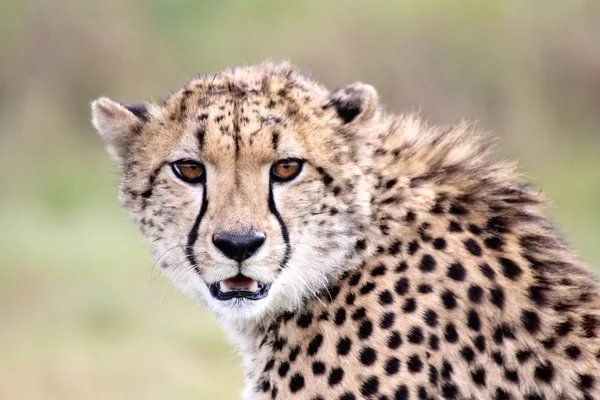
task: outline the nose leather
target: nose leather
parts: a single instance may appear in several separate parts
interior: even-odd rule
[[[242,234],[223,232],[212,235],[213,244],[228,258],[241,262],[249,258],[258,251],[265,241],[266,237],[263,233],[257,232],[251,232]]]

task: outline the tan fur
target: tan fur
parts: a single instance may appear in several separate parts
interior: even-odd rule
[[[332,93],[287,64],[264,63],[194,79],[160,105],[130,108],[103,98],[93,104],[93,122],[124,171],[120,197],[147,239],[154,243],[158,263],[178,286],[213,309],[242,354],[247,375],[244,399],[565,399],[600,399],[600,295],[592,277],[539,210],[545,201],[516,174],[513,165],[489,161],[485,141],[466,124],[449,127],[430,127],[414,115],[388,115],[378,107],[376,90],[359,82]],[[268,239],[257,254],[239,265],[221,255],[211,241],[213,233],[223,231],[261,230]],[[206,285],[240,273],[273,285],[266,299],[218,301],[210,296]],[[189,185],[176,178],[169,164],[180,159],[196,159],[206,165],[206,185]],[[270,184],[269,169],[276,160],[293,157],[306,160],[302,173],[290,183]],[[281,225],[269,204],[271,190],[273,203],[289,233],[289,259]],[[197,240],[190,241],[190,231],[197,225]]]

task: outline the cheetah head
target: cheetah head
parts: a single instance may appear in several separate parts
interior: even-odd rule
[[[130,212],[144,236],[152,243],[157,263],[176,285],[211,308],[222,318],[242,320],[260,318],[270,313],[294,309],[326,287],[328,282],[364,254],[370,227],[370,201],[361,164],[361,137],[373,128],[379,115],[376,94],[372,86],[356,83],[331,93],[287,64],[265,64],[235,69],[193,80],[161,104],[126,105],[102,97],[92,103],[92,121],[122,172],[120,196],[123,207]]]

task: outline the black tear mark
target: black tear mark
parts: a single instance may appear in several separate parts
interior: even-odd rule
[[[269,200],[268,198],[269,205],[269,209],[276,218],[280,226],[281,232],[286,248],[285,254],[283,259],[281,263],[281,269],[285,268],[290,257],[291,251],[291,246],[289,238],[289,233],[284,221],[282,217],[277,209],[274,199],[273,192],[273,182],[271,179],[269,187]]]
[[[200,272],[194,252],[194,246],[197,241],[198,237],[198,232],[200,224],[206,211],[208,205],[207,194],[206,186],[204,186],[202,198],[202,203],[201,208],[197,216],[193,226],[188,235],[188,240],[185,252],[187,260],[194,269],[200,276]]]

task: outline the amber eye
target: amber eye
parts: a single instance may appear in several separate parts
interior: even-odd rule
[[[187,160],[180,160],[171,164],[173,170],[176,175],[182,180],[188,183],[199,183],[204,181],[205,175],[205,171],[204,166],[200,163],[195,161]]]
[[[302,169],[303,161],[296,159],[284,159],[278,161],[274,163],[271,169],[271,174],[273,178],[277,181],[282,182],[290,181],[299,175]]]

